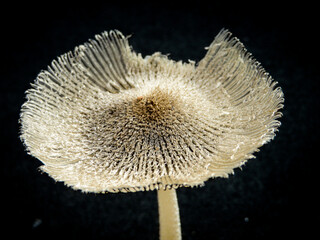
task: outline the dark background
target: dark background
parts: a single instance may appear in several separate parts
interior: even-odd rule
[[[285,93],[285,106],[279,132],[274,140],[261,148],[255,159],[251,160],[227,179],[208,180],[203,188],[183,188],[178,190],[183,239],[289,239],[300,236],[306,239],[314,234],[319,217],[316,198],[319,187],[316,164],[319,160],[316,140],[319,136],[319,89],[318,58],[319,39],[317,35],[315,7],[299,2],[281,6],[268,2],[256,2],[252,4],[208,3],[198,2],[177,5],[169,4],[95,4],[88,2],[70,6],[49,3],[34,5],[10,4],[2,8],[1,21],[1,56],[4,61],[1,65],[1,167],[2,231],[2,235],[12,239],[17,234],[34,239],[54,238],[65,239],[158,239],[158,220],[156,192],[148,192],[109,194],[84,194],[64,186],[39,171],[40,161],[26,154],[18,137],[19,127],[18,121],[21,104],[25,101],[24,94],[41,69],[46,69],[52,60],[105,30],[118,29],[125,35],[133,34],[129,41],[134,50],[145,56],[158,50],[176,60],[201,60],[205,53],[204,47],[209,45],[221,28],[226,28],[239,38],[253,55],[280,85]]]

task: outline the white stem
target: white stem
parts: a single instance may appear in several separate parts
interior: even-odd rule
[[[160,240],[181,240],[181,228],[180,223],[179,208],[177,200],[176,190],[174,189],[170,189],[172,190],[158,190],[158,203],[159,211],[160,233]]]

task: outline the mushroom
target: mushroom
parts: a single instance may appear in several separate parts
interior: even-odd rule
[[[273,139],[280,124],[278,120],[284,99],[281,88],[246,50],[241,42],[227,30],[222,30],[207,49],[207,54],[199,63],[174,61],[158,52],[144,58],[132,50],[127,39],[118,31],[104,32],[86,43],[52,61],[47,70],[40,72],[31,88],[25,92],[27,100],[22,106],[20,118],[21,128],[21,138],[29,154],[37,158],[44,164],[40,168],[57,181],[61,181],[74,189],[78,189],[84,192],[128,192],[157,190],[158,194],[161,239],[181,239],[179,212],[176,193],[178,187],[202,186],[207,179],[218,177],[226,177],[233,173],[233,169],[242,166],[263,145]]]

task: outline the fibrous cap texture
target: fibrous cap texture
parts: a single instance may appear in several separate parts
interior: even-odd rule
[[[47,70],[41,72],[32,86],[26,93],[27,100],[23,105],[21,111],[21,138],[30,154],[42,161],[41,169],[58,181],[62,181],[73,188],[88,192],[123,192],[172,188],[202,185],[207,179],[220,176],[227,177],[235,168],[244,164],[258,148],[273,138],[280,123],[277,119],[282,115],[279,111],[283,106],[283,93],[276,83],[250,55],[239,40],[235,38],[226,30],[222,30],[207,49],[207,53],[201,61],[196,64],[191,61],[187,63],[173,61],[166,56],[159,53],[144,57],[134,52],[129,45],[128,39],[118,31],[104,32],[86,43],[59,57],[51,63]]]

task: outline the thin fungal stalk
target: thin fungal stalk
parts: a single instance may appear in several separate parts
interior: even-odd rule
[[[166,189],[168,190],[159,189],[158,192],[158,203],[159,213],[160,235],[160,240],[181,240],[181,226],[180,221],[179,208],[177,199],[176,190],[174,189]]]

